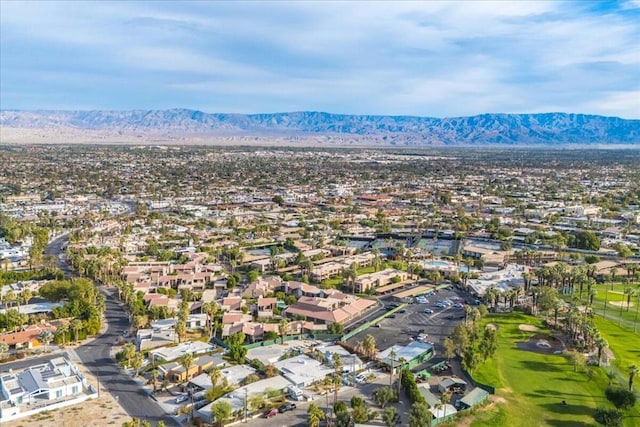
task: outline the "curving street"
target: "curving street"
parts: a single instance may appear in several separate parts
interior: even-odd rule
[[[154,424],[161,420],[168,426],[173,425],[178,425],[175,420],[164,411],[129,375],[125,374],[110,355],[112,347],[117,341],[122,331],[129,328],[129,320],[123,308],[111,294],[101,289],[106,297],[106,304],[105,317],[108,327],[106,331],[78,347],[75,351],[82,362],[91,372],[99,378],[101,391],[106,390],[116,398],[127,413],[132,417],[148,420]],[[67,236],[61,236],[51,242],[45,250],[45,254],[55,256],[59,268],[64,272],[66,277],[70,277],[73,272],[64,257],[64,250],[67,240]]]

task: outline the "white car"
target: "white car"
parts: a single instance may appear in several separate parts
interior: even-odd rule
[[[175,402],[177,404],[187,401],[188,397],[185,395],[178,395],[180,396],[176,397]]]
[[[427,308],[423,310],[424,313],[428,314],[432,314],[435,312],[431,309]]]
[[[365,382],[366,380],[366,376],[362,374],[358,374],[354,379],[356,383],[361,384]]]

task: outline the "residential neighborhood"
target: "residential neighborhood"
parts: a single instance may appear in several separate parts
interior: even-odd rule
[[[91,161],[73,148],[41,146],[25,151],[16,147],[4,150],[12,161],[1,166],[15,174],[0,181],[0,298],[0,346],[2,393],[0,420],[8,423],[88,399],[98,399],[99,385],[88,384],[75,366],[84,366],[99,378],[105,366],[129,387],[123,392],[109,379],[101,392],[112,394],[131,417],[158,425],[217,425],[274,418],[287,425],[404,425],[421,418],[431,426],[491,412],[503,402],[498,382],[482,370],[495,365],[496,353],[513,347],[563,361],[585,359],[584,375],[606,365],[622,379],[632,363],[614,342],[600,322],[613,322],[637,340],[640,218],[636,162],[586,151],[582,153],[594,166],[576,169],[572,157],[561,158],[553,169],[543,163],[544,153],[525,168],[483,152],[471,158],[461,150],[428,154],[379,150],[224,150],[195,147],[87,147]],[[76,159],[67,179],[52,173],[61,158]],[[513,318],[523,341],[505,346]],[[35,179],[25,166],[33,163],[46,179]],[[57,357],[25,368],[24,363],[47,356]],[[62,356],[69,350],[79,356],[72,362]],[[598,161],[616,168],[614,174],[599,166]],[[135,408],[152,406],[153,416]],[[93,171],[94,163],[103,161],[99,174]],[[148,167],[161,161],[163,169]]]

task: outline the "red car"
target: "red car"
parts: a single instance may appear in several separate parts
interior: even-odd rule
[[[278,415],[278,410],[276,409],[272,409],[268,411],[264,414],[265,419],[266,418],[270,418],[274,417]]]

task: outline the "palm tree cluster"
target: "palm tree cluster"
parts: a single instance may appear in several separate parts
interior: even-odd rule
[[[377,351],[375,338],[371,334],[367,334],[363,340],[359,342],[355,345],[354,349],[356,353],[365,357],[370,360],[376,360]]]

